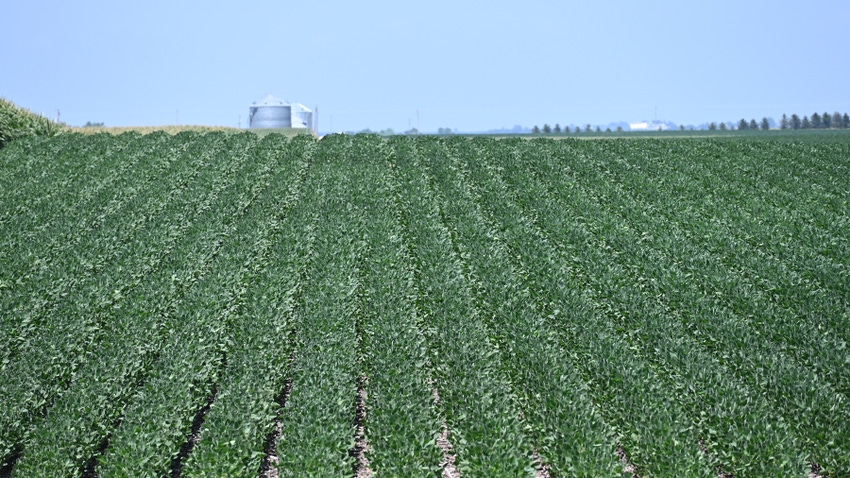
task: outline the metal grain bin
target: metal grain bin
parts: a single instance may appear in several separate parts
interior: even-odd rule
[[[292,109],[289,103],[272,95],[268,95],[263,98],[253,103],[249,108],[249,128],[288,128],[292,127]]]
[[[312,110],[304,105],[297,103],[291,104],[292,112],[292,128],[307,128],[312,129],[313,115]]]

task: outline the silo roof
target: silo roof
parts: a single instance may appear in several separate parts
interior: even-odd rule
[[[302,104],[298,103],[293,103],[291,106],[295,109],[296,109],[303,112],[312,112],[312,110],[306,106]]]
[[[289,103],[273,95],[269,94],[251,104],[252,107],[263,106],[289,106]]]

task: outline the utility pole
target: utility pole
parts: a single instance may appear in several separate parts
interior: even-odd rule
[[[59,123],[60,121],[61,113],[59,109],[57,109],[57,111],[56,122]]]

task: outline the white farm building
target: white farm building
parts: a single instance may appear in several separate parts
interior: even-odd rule
[[[666,131],[669,127],[667,123],[662,122],[654,120],[655,121],[645,121],[637,123],[630,123],[628,128],[632,131]]]

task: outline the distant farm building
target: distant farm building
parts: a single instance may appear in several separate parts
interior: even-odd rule
[[[630,130],[635,131],[656,131],[661,130],[663,131],[668,129],[668,124],[663,122],[655,121],[648,122],[644,121],[645,122],[634,123],[630,123],[629,126]]]

